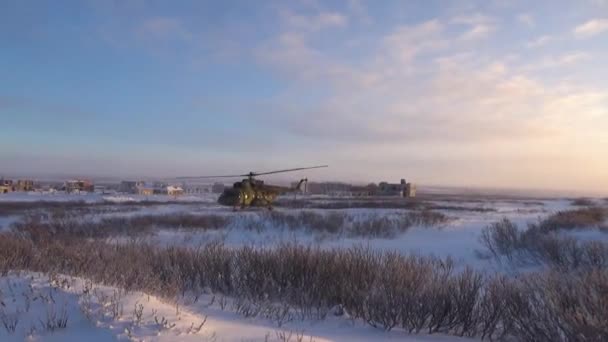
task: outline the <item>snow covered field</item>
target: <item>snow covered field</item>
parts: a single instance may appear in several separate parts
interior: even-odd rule
[[[102,238],[113,244],[136,240],[153,244],[160,248],[175,246],[195,249],[210,243],[218,243],[229,248],[253,247],[266,248],[287,244],[310,246],[324,250],[343,249],[360,246],[376,251],[453,259],[457,269],[468,267],[490,274],[505,272],[505,265],[492,258],[479,256],[484,247],[480,240],[482,230],[505,217],[523,230],[530,224],[538,223],[557,212],[577,209],[571,199],[455,198],[424,198],[412,208],[365,207],[358,203],[352,207],[336,209],[320,209],[315,204],[333,204],[332,199],[314,198],[308,208],[279,207],[271,214],[262,210],[236,212],[216,204],[214,195],[200,197],[122,196],[47,194],[12,194],[0,196],[0,233],[16,229],[13,225],[36,213],[50,213],[44,220],[52,220],[57,213],[70,212],[66,217],[86,229],[87,224],[113,222],[127,226]],[[278,325],[276,320],[258,317],[244,317],[232,308],[232,299],[210,291],[196,300],[187,296],[174,301],[94,283],[82,278],[26,272],[12,273],[0,277],[0,341],[118,341],[122,340],[145,341],[370,341],[392,340],[413,341],[455,341],[472,339],[436,334],[411,334],[397,327],[389,332],[374,328],[359,319],[351,319],[347,313],[331,314],[324,320],[292,319]],[[598,228],[569,230],[559,233],[583,241],[608,241],[601,223]],[[386,226],[379,236],[362,234],[359,230],[367,224]],[[426,223],[411,220],[409,215],[433,212],[432,220]],[[10,206],[16,203],[31,203],[33,209],[18,211]],[[66,203],[65,207],[45,207],[43,203]],[[137,235],[125,234],[136,224],[139,228]],[[203,218],[212,218],[217,226],[208,227]],[[321,230],[313,227],[318,221],[329,226]],[[598,199],[593,204],[605,207],[606,202]],[[205,226],[191,226],[199,218]],[[178,217],[174,221],[159,218]]]
[[[121,341],[277,341],[317,341],[426,341],[430,342],[453,341],[472,341],[468,339],[436,335],[431,336],[419,335],[410,336],[400,331],[386,332],[366,326],[345,316],[334,316],[322,321],[290,321],[279,327],[272,321],[260,319],[245,319],[231,310],[232,304],[229,299],[224,303],[212,295],[206,295],[195,303],[187,300],[181,303],[169,303],[153,296],[138,292],[126,292],[120,289],[92,283],[83,279],[56,275],[51,277],[42,274],[28,272],[6,276],[0,279],[0,301],[2,305],[0,311],[0,320],[11,328],[0,330],[0,341],[46,341],[77,342],[85,340],[92,342]],[[63,323],[69,328],[61,328]]]

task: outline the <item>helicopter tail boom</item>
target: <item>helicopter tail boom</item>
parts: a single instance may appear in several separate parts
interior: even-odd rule
[[[300,180],[294,189],[294,191],[298,191],[302,192],[304,189],[305,182],[306,184],[308,180],[309,179],[305,178]]]

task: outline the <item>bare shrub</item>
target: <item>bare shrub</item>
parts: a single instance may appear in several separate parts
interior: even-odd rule
[[[278,206],[296,208],[332,209],[372,208],[397,209],[418,209],[425,208],[426,202],[416,199],[392,198],[379,198],[375,197],[371,198],[353,198],[333,197],[331,198],[323,198],[322,200],[308,199],[300,199],[296,201],[285,199],[281,199],[276,202]]]
[[[516,225],[506,218],[503,219],[490,225],[482,230],[480,238],[481,242],[494,257],[506,256],[511,261],[513,257],[513,253],[520,247],[519,239],[520,241],[520,233]]]
[[[159,330],[167,330],[171,329],[175,327],[176,323],[170,323],[163,315],[159,320],[158,316],[155,315],[154,318],[156,325]]]
[[[513,334],[523,341],[603,341],[608,339],[608,328],[605,323],[608,319],[608,298],[606,294],[608,283],[608,273],[604,270],[593,270],[593,271],[574,274],[564,274],[560,272],[551,272],[544,274],[533,274],[523,279],[515,284],[509,294],[506,303],[509,319],[512,324],[511,330]]]
[[[14,334],[17,328],[19,321],[19,312],[14,313],[10,314],[5,313],[4,310],[0,310],[0,321],[7,332],[9,334]]]
[[[542,229],[539,225],[530,225],[528,229],[524,231],[518,230],[517,226],[506,218],[483,229],[479,240],[493,256],[497,258],[506,257],[510,262],[525,263],[539,263],[563,269],[592,268],[608,267],[608,244],[598,241],[579,241],[572,237],[558,235],[555,231]]]
[[[599,227],[608,217],[608,213],[606,208],[596,207],[588,207],[574,210],[565,211],[561,211],[554,214],[534,225],[533,226],[544,232],[560,230],[569,230],[579,228]]]
[[[476,313],[479,324],[477,332],[482,339],[497,340],[501,340],[505,335],[509,333],[511,329],[510,322],[507,318],[507,310],[506,306],[507,294],[510,289],[511,283],[505,276],[497,276],[487,281],[482,291],[482,297],[477,308]]]
[[[137,303],[134,305],[133,314],[133,320],[136,325],[140,325],[142,323],[143,317],[144,305],[139,303]]]
[[[43,221],[38,216],[29,216],[23,221],[12,224],[12,230],[31,239],[39,238],[43,239],[54,238],[70,239],[79,238],[95,238],[99,239],[122,235],[127,236],[135,236],[152,233],[155,228],[162,228],[214,230],[225,228],[230,222],[228,217],[216,215],[171,214],[173,215],[146,215],[130,217],[121,217],[105,218],[98,221],[83,221],[77,218],[70,217],[61,219],[57,218]]]
[[[571,204],[574,206],[593,206],[594,204],[594,203],[591,199],[587,198],[578,198],[573,200],[572,199]]]
[[[196,249],[174,247],[161,248],[143,243],[110,244],[90,239],[28,239],[17,234],[0,234],[0,262],[8,269],[18,270],[25,269],[49,273],[55,272],[88,278],[92,281],[130,290],[142,291],[173,300],[194,290],[207,288],[218,294],[224,308],[229,305],[224,296],[232,297],[232,306],[243,315],[268,318],[281,325],[295,318],[324,318],[334,307],[339,307],[341,314],[366,321],[371,325],[387,330],[398,328],[413,332],[423,331],[495,339],[510,338],[523,341],[575,340],[598,341],[607,339],[608,329],[604,323],[608,320],[608,276],[605,267],[579,267],[510,280],[498,276],[488,277],[469,269],[455,271],[451,261],[426,257],[407,256],[390,252],[379,252],[363,247],[330,250],[286,244],[270,248],[228,248],[218,244],[206,245]],[[576,256],[582,266],[591,259],[598,265],[605,265],[604,249],[595,243]],[[67,324],[67,317],[59,312],[49,316],[47,326],[58,328]],[[153,313],[160,329],[170,329],[173,324]],[[518,235],[516,246],[525,246],[527,240]],[[109,304],[112,300],[108,294],[98,302]],[[119,313],[120,308],[109,311]],[[560,250],[552,247],[547,250]]]
[[[40,324],[43,331],[54,331],[58,329],[63,329],[67,327],[68,319],[68,312],[66,307],[64,305],[58,312],[54,303],[47,306],[46,316],[45,320],[40,319]]]

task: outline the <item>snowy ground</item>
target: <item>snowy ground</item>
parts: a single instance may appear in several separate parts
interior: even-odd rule
[[[75,202],[96,203],[109,202],[114,203],[137,202],[153,201],[156,202],[215,202],[217,195],[211,193],[202,195],[192,196],[188,195],[180,196],[155,195],[151,196],[125,194],[123,195],[113,195],[97,193],[75,193],[67,194],[63,192],[13,192],[0,195],[0,203],[5,202],[35,202],[39,201],[52,202]]]
[[[385,332],[351,320],[347,316],[331,317],[322,321],[306,321],[296,320],[279,327],[276,322],[259,319],[248,319],[235,313],[228,304],[223,310],[216,299],[210,306],[211,294],[195,303],[168,303],[142,293],[124,293],[117,289],[89,283],[82,279],[69,279],[65,282],[52,281],[45,275],[26,273],[0,277],[0,341],[106,341],[130,340],[135,341],[377,341],[391,340],[412,341],[457,341],[465,339],[442,336],[409,335],[402,331]],[[437,210],[449,217],[449,221],[433,227],[414,227],[392,238],[337,237],[325,234],[313,234],[306,230],[262,225],[258,230],[247,228],[247,222],[259,218],[263,211],[238,212],[215,204],[216,195],[210,194],[202,197],[132,196],[90,194],[84,195],[14,193],[0,196],[0,203],[48,201],[98,203],[119,208],[123,203],[168,202],[152,206],[134,206],[124,210],[84,213],[81,220],[95,220],[104,217],[126,217],[140,215],[206,214],[224,215],[235,219],[227,228],[218,230],[177,229],[159,228],[147,239],[162,246],[170,245],[195,246],[213,241],[220,241],[229,246],[249,245],[271,247],[281,243],[294,243],[318,246],[322,248],[343,248],[358,245],[368,246],[377,250],[394,250],[399,252],[454,258],[458,267],[467,265],[481,270],[500,271],[500,267],[493,260],[479,258],[477,251],[483,249],[478,238],[484,227],[505,217],[523,228],[555,212],[574,208],[570,199],[498,199],[494,198],[424,199],[429,203],[446,208]],[[364,220],[370,217],[392,217],[409,211],[405,209],[305,209],[326,215],[333,213],[343,213],[351,220]],[[595,230],[567,232],[582,240],[607,240],[608,234]],[[8,229],[12,223],[21,219],[19,215],[0,216],[0,231]],[[58,328],[50,323],[60,321],[62,317],[67,317],[67,329]],[[281,213],[296,215],[302,209],[276,208]],[[12,333],[11,326],[15,321],[17,326]],[[606,205],[606,201],[596,200],[598,204]],[[318,201],[331,201],[319,197]]]
[[[245,319],[233,311],[230,300],[219,299],[210,295],[201,298],[196,302],[169,303],[139,292],[127,293],[118,289],[91,283],[83,279],[58,276],[50,276],[34,273],[21,273],[0,278],[0,341],[60,341],[64,342],[79,341],[99,342],[114,341],[259,341],[394,341],[427,341],[431,342],[474,341],[469,339],[437,335],[410,335],[402,331],[385,332],[348,318],[347,315],[333,316],[321,321],[305,321],[297,320],[286,322],[279,327],[276,322],[262,319]]]

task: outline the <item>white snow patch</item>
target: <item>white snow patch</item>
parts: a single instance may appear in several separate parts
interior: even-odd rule
[[[0,278],[0,314],[6,322],[17,322],[14,331],[0,326],[0,341],[79,341],[98,342],[131,340],[136,341],[180,342],[197,341],[281,341],[280,335],[291,336],[294,342],[299,334],[303,341],[382,341],[397,340],[409,342],[418,341],[438,342],[469,341],[474,340],[442,335],[411,335],[403,331],[396,330],[389,332],[373,328],[361,322],[345,317],[329,317],[324,320],[295,320],[285,323],[280,327],[270,320],[255,318],[245,318],[230,310],[230,298],[226,301],[228,305],[222,309],[217,300],[212,302],[212,294],[206,295],[195,303],[191,300],[177,304],[168,302],[141,292],[125,292],[116,288],[90,283],[81,278],[57,277],[51,278],[42,274],[26,272],[19,275],[13,274]],[[44,327],[54,312],[56,318],[67,318],[67,327],[51,330]]]

